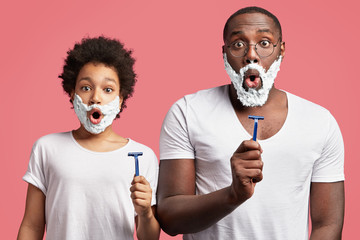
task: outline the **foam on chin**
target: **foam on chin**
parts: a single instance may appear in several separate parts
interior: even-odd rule
[[[238,98],[243,105],[249,107],[254,107],[261,106],[265,104],[268,98],[269,93],[274,83],[274,81],[280,68],[282,56],[281,56],[275,61],[266,72],[263,67],[258,64],[254,63],[247,65],[239,70],[239,74],[235,72],[229,63],[228,64],[226,53],[223,54],[225,69],[231,80],[237,92]],[[249,90],[244,89],[243,84],[245,73],[250,69],[254,69],[258,71],[262,81],[262,87],[258,90],[251,88],[247,89]]]
[[[75,93],[73,104],[75,112],[79,120],[88,132],[95,134],[98,134],[102,132],[110,125],[111,125],[116,116],[120,111],[120,100],[118,95],[114,100],[109,103],[105,105],[98,105],[96,104],[89,106],[83,103],[81,98]],[[95,108],[100,110],[103,116],[99,124],[95,124],[91,123],[90,119],[88,118],[87,113]]]

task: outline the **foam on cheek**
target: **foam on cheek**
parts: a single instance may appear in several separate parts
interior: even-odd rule
[[[81,98],[76,93],[73,102],[75,112],[79,120],[88,132],[95,134],[98,134],[102,132],[110,125],[111,125],[116,116],[120,111],[119,95],[114,100],[109,103],[105,105],[99,105],[95,104],[89,106],[83,103]],[[87,113],[95,108],[100,110],[103,116],[99,124],[95,124],[91,123],[90,119],[88,118]]]
[[[247,65],[239,70],[239,74],[235,72],[229,63],[228,64],[226,53],[224,53],[223,57],[224,59],[225,69],[231,80],[234,86],[237,91],[238,98],[244,106],[252,107],[261,106],[265,104],[268,98],[268,95],[272,87],[278,71],[280,70],[280,66],[282,57],[280,56],[270,67],[267,71],[259,65],[254,63]],[[246,90],[243,86],[243,84],[245,73],[250,69],[254,69],[258,71],[260,76],[262,80],[262,87],[257,90],[251,88]]]

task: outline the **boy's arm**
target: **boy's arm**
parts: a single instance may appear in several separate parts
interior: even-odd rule
[[[151,207],[152,191],[150,185],[146,179],[142,176],[135,176],[130,189],[131,193],[131,196],[134,206],[137,215],[135,219],[136,223],[136,227],[137,237],[140,240],[155,240],[159,239],[160,231],[160,227],[158,222],[155,217],[156,208],[155,206]]]
[[[156,208],[157,207],[153,206],[151,208],[151,212],[152,213],[147,216],[136,216],[135,220],[136,222],[137,233],[137,237],[139,240],[150,239],[148,240],[153,239],[155,240],[159,239],[160,231],[160,227],[158,222],[155,217]]]
[[[28,184],[28,188],[26,202],[25,212],[24,217],[21,224],[18,235],[17,240],[42,240],[43,238],[45,227],[45,196],[41,190],[31,184]]]

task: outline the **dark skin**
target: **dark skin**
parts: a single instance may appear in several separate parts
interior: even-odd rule
[[[196,184],[195,179],[195,159],[180,159],[161,161],[160,166],[159,182],[157,194],[158,200],[158,219],[164,231],[171,235],[193,233],[206,229],[230,213],[253,195],[257,183],[261,185],[263,164],[261,157],[262,150],[260,144],[251,140],[244,140],[229,160],[232,173],[232,184],[217,191],[203,195],[195,195]],[[231,55],[227,46],[238,39],[250,44],[255,44],[264,39],[268,40],[274,44],[279,40],[280,34],[272,19],[260,13],[249,13],[236,16],[229,24],[228,31],[222,51],[227,54],[228,60],[233,69],[240,69],[251,62],[256,62],[268,70],[272,63],[280,56],[285,56],[285,43],[281,42],[276,47],[273,54],[265,58],[260,58],[252,45],[244,57],[235,57]],[[344,186],[342,181],[334,183],[311,183],[310,199],[312,224],[311,239],[340,239],[344,213]],[[248,133],[252,135],[254,123],[247,115],[265,116],[265,120],[261,121],[258,131],[258,139],[266,139],[276,134],[282,127],[286,119],[288,110],[287,98],[285,93],[273,87],[270,91],[267,102],[261,107],[244,107],[237,98],[236,89],[231,85],[229,93],[229,97],[239,120]]]

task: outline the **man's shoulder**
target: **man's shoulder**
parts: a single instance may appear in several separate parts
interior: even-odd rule
[[[176,101],[175,105],[179,105],[181,106],[185,104],[186,105],[196,104],[196,105],[202,102],[204,102],[208,104],[211,103],[218,101],[222,99],[227,99],[228,93],[229,85],[221,85],[223,86],[219,86],[211,88],[200,90],[194,93],[186,95],[177,101]]]
[[[309,100],[303,98],[291,93],[287,92],[286,91],[288,98],[290,108],[291,107],[300,112],[310,112],[318,114],[328,114],[329,112],[326,108],[320,105]]]
[[[191,94],[185,96],[185,97],[190,98],[202,97],[206,97],[214,95],[223,95],[226,91],[227,93],[229,85],[223,85],[219,86],[206,89],[203,89]]]

